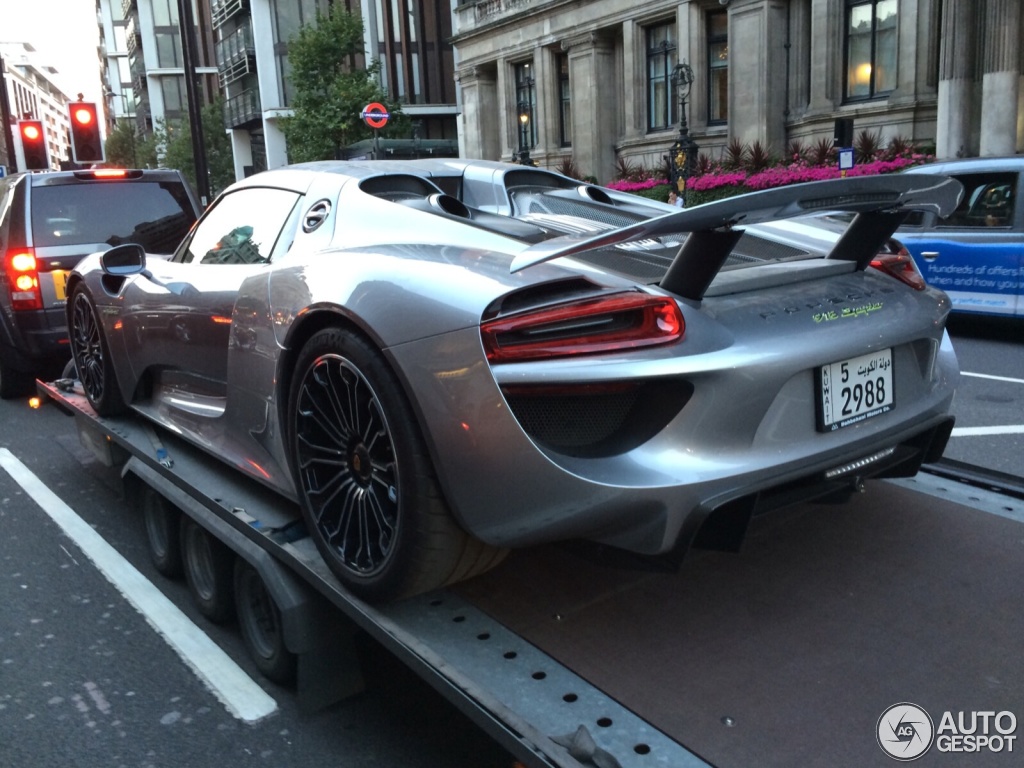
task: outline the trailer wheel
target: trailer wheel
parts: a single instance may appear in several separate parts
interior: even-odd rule
[[[183,569],[181,547],[181,512],[154,489],[148,487],[143,491],[142,509],[150,557],[158,572],[169,578],[181,577]]]
[[[233,553],[187,515],[182,514],[181,519],[180,540],[184,573],[189,590],[200,612],[207,618],[215,623],[224,623],[234,614],[233,576]]]
[[[85,395],[93,409],[101,416],[114,416],[125,412],[127,408],[118,386],[103,330],[91,296],[80,283],[74,288],[70,301],[71,306],[69,335],[73,357]]]
[[[304,519],[326,564],[345,586],[365,600],[383,601],[420,593],[484,571],[501,560],[499,551],[470,537],[456,524],[439,489],[432,464],[411,407],[397,379],[377,349],[363,337],[341,328],[327,328],[313,335],[298,356],[289,399],[290,453]]]
[[[295,682],[297,667],[297,656],[289,651],[285,645],[283,625],[279,608],[255,568],[241,558],[236,558],[234,581],[236,609],[241,635],[250,655],[260,672],[270,680],[281,685],[291,686]]]

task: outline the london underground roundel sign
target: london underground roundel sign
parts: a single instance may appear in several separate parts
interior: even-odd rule
[[[375,102],[365,106],[360,116],[368,126],[375,129],[383,128],[387,123],[389,118],[389,114],[386,108],[381,103]]]

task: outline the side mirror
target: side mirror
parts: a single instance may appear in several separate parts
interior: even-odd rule
[[[127,243],[112,248],[103,253],[100,258],[101,267],[106,274],[118,277],[125,277],[146,272],[146,257],[144,248],[140,245],[132,243]]]

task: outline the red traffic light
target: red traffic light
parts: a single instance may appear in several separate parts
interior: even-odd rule
[[[73,102],[68,105],[69,109],[72,159],[77,163],[86,164],[102,163],[105,159],[104,149],[101,136],[96,104],[87,102]]]
[[[79,125],[87,126],[95,123],[96,118],[94,105],[73,104],[71,110],[71,120]]]
[[[20,139],[25,170],[44,170],[49,168],[49,160],[45,136],[42,122],[37,120],[19,120],[18,125],[18,133]]]

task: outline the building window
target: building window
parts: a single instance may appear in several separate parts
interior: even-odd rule
[[[570,83],[569,78],[569,59],[567,54],[563,54],[558,57],[559,69],[560,120],[560,143],[562,147],[571,147],[572,143]]]
[[[647,127],[648,131],[661,130],[671,127],[676,121],[676,111],[675,100],[672,93],[671,76],[676,63],[677,49],[674,24],[669,23],[650,27],[646,29],[647,55],[647,90],[648,94]]]
[[[729,58],[728,35],[728,13],[723,11],[708,14],[707,19],[708,83],[708,124],[725,124],[728,119],[728,68]]]
[[[185,80],[183,76],[161,76],[160,82],[164,103],[164,114],[166,119],[173,120],[187,117],[187,101],[185,91]]]
[[[531,63],[515,64],[516,102],[516,116],[518,123],[519,149],[529,149],[535,147],[537,143],[537,132],[535,116],[536,112],[536,100],[535,81],[533,75],[533,69]]]
[[[296,38],[302,26],[315,23],[317,9],[326,14],[326,7],[321,8],[317,0],[271,0],[271,13],[273,25],[274,54],[277,62],[279,85],[285,106],[290,106],[295,93],[291,80],[291,70],[287,55],[289,42]]]
[[[183,67],[183,57],[180,36],[177,31],[155,31],[158,65],[161,68],[171,69]]]
[[[847,0],[846,19],[846,100],[871,99],[892,91],[896,85],[897,33],[897,0]]]

